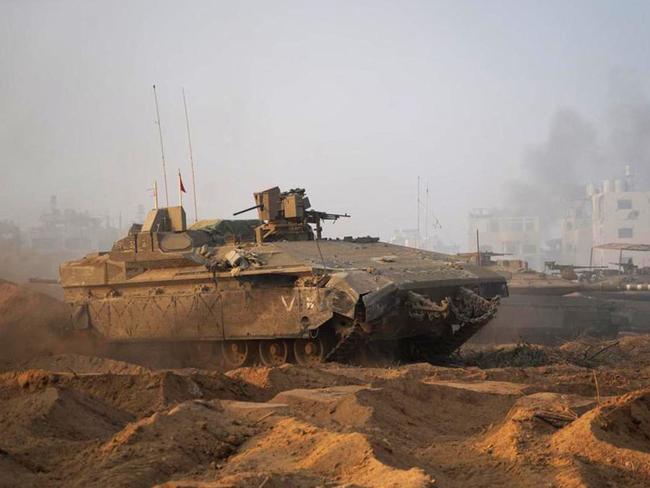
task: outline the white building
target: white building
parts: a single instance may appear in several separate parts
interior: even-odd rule
[[[592,254],[592,247],[612,243],[650,244],[650,191],[640,191],[635,188],[629,168],[626,168],[626,179],[604,180],[600,186],[588,185],[585,196],[569,205],[563,218],[554,225],[547,224],[544,230],[540,229],[540,218],[535,216],[513,217],[503,211],[491,209],[476,209],[470,213],[468,221],[468,251],[476,250],[476,232],[478,229],[481,250],[509,254],[515,259],[526,260],[533,269],[544,270],[544,260],[557,260],[564,264],[607,266],[614,267],[621,257],[618,251],[594,249]],[[650,267],[650,253],[625,251],[622,259],[633,258],[635,265]]]
[[[618,263],[621,256],[618,251],[594,249],[592,256],[592,247],[611,243],[650,244],[650,192],[637,190],[634,186],[633,180],[628,166],[625,179],[605,180],[598,186],[588,185],[585,199],[573,203],[562,223],[562,262],[582,265],[590,262],[598,266],[612,266],[612,263]],[[650,253],[632,252],[625,252],[623,259],[631,257],[638,266],[650,266]]]
[[[610,243],[650,244],[650,192],[645,191],[635,191],[630,181],[616,180],[605,180],[600,191],[592,193],[592,233],[594,246]],[[594,250],[593,261],[594,265],[607,265],[618,262],[620,256],[618,251]],[[650,266],[650,256],[646,253],[626,253],[624,257],[632,257],[636,265],[645,266]]]

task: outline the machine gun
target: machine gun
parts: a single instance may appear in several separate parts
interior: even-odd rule
[[[559,271],[560,276],[565,279],[570,280],[577,280],[579,277],[575,270],[581,270],[606,269],[608,266],[591,266],[563,264],[559,264],[554,261],[545,261],[545,270],[554,271]]]
[[[638,270],[638,266],[634,264],[633,260],[630,256],[626,261],[619,260],[619,262],[613,263],[609,263],[617,266],[622,274],[629,275],[635,274]]]
[[[313,240],[322,238],[322,222],[326,220],[335,221],[343,217],[350,217],[350,214],[337,214],[311,210],[311,205],[304,189],[296,188],[283,193],[277,186],[254,194],[256,205],[232,214],[237,215],[253,210],[257,210],[259,219],[262,223],[255,229],[257,243],[281,240]],[[312,229],[311,224],[315,225],[316,235]]]

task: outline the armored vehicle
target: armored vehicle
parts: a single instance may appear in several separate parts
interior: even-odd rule
[[[578,274],[600,272],[602,267],[565,265],[549,262],[545,263],[547,272],[539,272],[529,269],[526,262],[518,259],[492,259],[505,255],[491,252],[482,252],[478,255],[474,252],[458,256],[466,261],[474,262],[478,259],[482,267],[486,267],[503,276],[507,280],[510,296],[501,301],[499,316],[471,339],[475,343],[502,343],[522,341],[533,343],[554,345],[585,335],[604,337],[616,337],[625,322],[616,303],[592,296],[584,282],[580,280]]]
[[[169,343],[212,347],[228,368],[256,362],[274,366],[291,360],[304,365],[324,361],[355,361],[361,353],[374,352],[390,354],[403,360],[434,360],[452,352],[495,316],[499,298],[507,295],[506,279],[485,268],[463,263],[450,256],[384,243],[374,238],[322,239],[322,222],[348,216],[314,211],[303,189],[282,192],[276,187],[254,194],[257,220],[206,220],[188,227],[182,206],[152,209],[142,225],[133,225],[127,236],[117,241],[110,251],[90,254],[81,259],[61,264],[60,277],[66,300],[72,309],[74,327],[85,329],[111,342],[151,344]]]
[[[650,268],[637,266],[631,256],[624,257],[623,252],[630,253],[650,252],[650,245],[638,243],[608,243],[595,246],[593,249],[618,253],[617,262],[607,263],[618,268],[608,268],[586,276],[582,281],[583,293],[587,296],[607,301],[616,305],[618,314],[624,318],[621,329],[625,333],[648,333],[650,329],[650,279]]]

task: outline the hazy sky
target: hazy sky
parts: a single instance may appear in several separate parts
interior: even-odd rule
[[[0,217],[32,223],[54,193],[62,205],[131,219],[139,203],[151,206],[148,189],[156,177],[163,186],[151,84],[158,84],[172,204],[178,200],[175,174],[180,166],[188,187],[190,178],[181,91],[184,85],[188,96],[198,180],[199,217],[223,217],[252,203],[251,193],[271,186],[306,187],[316,209],[351,213],[353,218],[329,228],[329,234],[380,235],[387,239],[395,228],[415,227],[416,176],[429,181],[432,209],[442,223],[441,238],[465,245],[466,215],[471,208],[499,203],[505,180],[518,176],[526,148],[545,139],[556,111],[570,107],[597,126],[603,118],[616,80],[624,79],[645,90],[650,79],[650,3],[646,1],[286,1],[50,1],[0,0]]]

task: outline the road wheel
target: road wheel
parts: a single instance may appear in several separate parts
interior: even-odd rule
[[[321,335],[313,339],[298,339],[294,341],[294,353],[296,361],[299,364],[308,366],[318,364],[324,362],[326,354],[326,344],[322,335]]]
[[[279,339],[272,340],[262,340],[259,344],[259,353],[261,362],[266,366],[278,366],[287,362],[289,351],[289,347],[286,340]]]
[[[238,368],[252,363],[252,349],[248,341],[238,340],[240,341],[227,341],[222,343],[221,348],[224,361],[226,368],[231,369]]]

